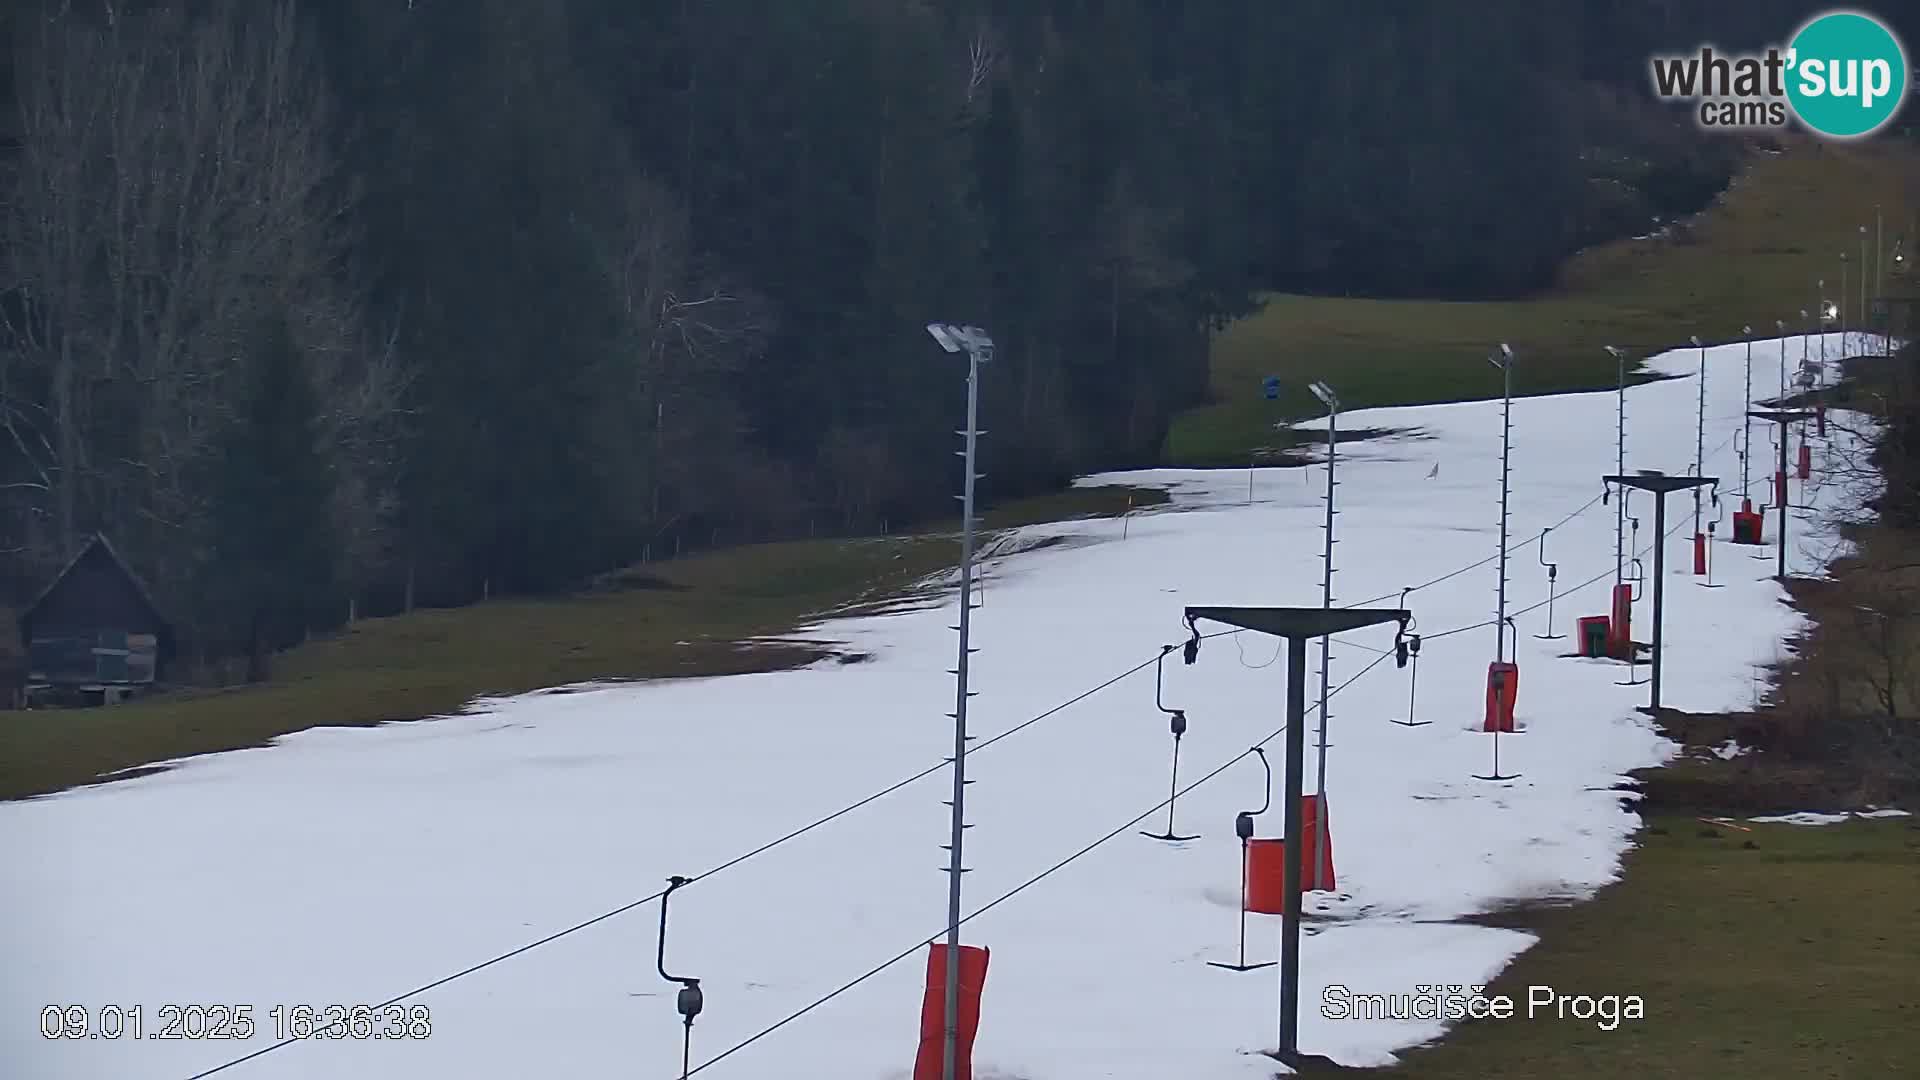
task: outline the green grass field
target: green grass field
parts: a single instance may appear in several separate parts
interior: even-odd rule
[[[1920,897],[1920,828],[1907,819],[1860,821],[1826,827],[1750,824],[1751,832],[1709,826],[1691,816],[1654,816],[1628,857],[1625,878],[1588,904],[1524,913],[1504,921],[1539,933],[1543,939],[1497,978],[1487,992],[1506,994],[1524,1007],[1513,1019],[1465,1022],[1438,1045],[1404,1054],[1402,1065],[1374,1073],[1383,1080],[1518,1080],[1596,1078],[1699,1080],[1711,1077],[1796,1078],[1913,1076],[1920,1059],[1920,963],[1916,963],[1916,897]],[[1606,1032],[1590,1021],[1523,1016],[1528,987],[1539,985],[1567,994],[1642,996],[1646,1017]]]
[[[936,529],[912,536],[775,543],[728,549],[640,567],[609,578],[606,590],[544,600],[505,600],[361,621],[348,632],[312,641],[277,658],[272,680],[260,686],[201,692],[186,691],[110,708],[0,712],[0,799],[59,791],[112,773],[184,756],[254,746],[284,734],[318,726],[356,726],[454,713],[475,697],[522,692],[585,680],[703,676],[775,669],[816,659],[820,653],[804,646],[742,645],[747,639],[786,632],[813,615],[888,598],[957,561],[955,537]],[[988,529],[1086,515],[1108,515],[1165,501],[1162,492],[1101,487],[1012,502],[984,514]]]
[[[1737,339],[1744,325],[1772,337],[1776,319],[1796,324],[1799,310],[1815,308],[1816,280],[1826,278],[1828,297],[1838,299],[1843,250],[1851,278],[1858,278],[1858,225],[1873,226],[1875,204],[1881,206],[1889,251],[1895,234],[1912,234],[1920,151],[1889,144],[1858,148],[1799,143],[1786,154],[1757,156],[1720,201],[1680,234],[1653,240],[1616,242],[1579,254],[1564,267],[1557,287],[1537,297],[1512,301],[1451,302],[1272,296],[1261,311],[1227,329],[1214,341],[1212,404],[1179,417],[1168,438],[1167,460],[1184,465],[1245,465],[1251,452],[1284,439],[1271,429],[1275,421],[1318,413],[1320,407],[1303,388],[1315,378],[1331,382],[1347,409],[1498,397],[1501,377],[1483,359],[1501,341],[1516,349],[1516,393],[1562,391],[1615,386],[1617,366],[1602,348],[1610,343],[1639,356],[1684,342],[1693,333],[1708,341]],[[1267,374],[1280,375],[1288,390],[1277,404],[1262,399],[1259,382]]]

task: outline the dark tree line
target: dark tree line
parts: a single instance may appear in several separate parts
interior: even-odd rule
[[[1153,462],[1172,414],[1204,394],[1209,336],[1269,289],[1427,296],[1513,295],[1543,285],[1568,252],[1705,204],[1736,167],[1736,143],[1695,137],[1688,118],[1646,103],[1648,51],[1775,40],[1808,5],[1617,0],[1430,2],[1215,0],[325,0],[32,0],[0,14],[12,46],[0,163],[0,537],[7,593],[29,593],[90,530],[110,532],[202,644],[216,652],[262,647],[361,612],[568,586],[611,566],[717,542],[862,531],[948,513],[962,371],[925,337],[928,320],[979,322],[1001,343],[983,393],[990,496],[1055,486],[1077,471]]]

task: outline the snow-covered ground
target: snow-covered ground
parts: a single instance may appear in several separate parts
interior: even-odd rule
[[[1752,817],[1747,820],[1763,823],[1780,823],[1804,826],[1819,826],[1844,823],[1856,819],[1868,820],[1910,816],[1908,812],[1898,809],[1886,808],[1860,811],[1833,813],[1813,811],[1803,811],[1786,814]]]
[[[0,807],[6,976],[0,979],[0,1074],[24,1078],[184,1078],[274,1042],[276,1007],[373,1004],[658,890],[671,874],[694,875],[933,764],[950,749],[954,597],[931,607],[804,628],[872,658],[776,674],[527,695],[428,723],[303,732],[265,748],[193,759],[155,775]],[[1491,619],[1496,571],[1492,562],[1407,596],[1425,638],[1415,728],[1389,724],[1407,711],[1410,672],[1382,662],[1333,698],[1327,785],[1340,892],[1312,897],[1317,920],[1304,946],[1301,1047],[1360,1065],[1441,1034],[1437,1022],[1327,1019],[1315,1008],[1330,983],[1362,995],[1486,981],[1531,942],[1527,934],[1458,921],[1514,901],[1584,896],[1612,878],[1635,817],[1616,784],[1673,751],[1635,710],[1648,696],[1610,662],[1568,659],[1575,617],[1605,612],[1613,564],[1614,508],[1595,501],[1614,462],[1614,395],[1590,393],[1515,401],[1510,611],[1547,598],[1538,533],[1551,524],[1543,557],[1559,566],[1552,631],[1543,608],[1516,617],[1521,733],[1500,739],[1509,784],[1485,783],[1491,737],[1477,732],[1495,630],[1440,633]],[[1260,764],[1246,757],[1178,800],[1178,826],[1202,838],[1174,847],[1130,828],[967,924],[965,940],[991,947],[975,1075],[1042,1080],[1256,1077],[1274,1072],[1276,976],[1207,966],[1234,957],[1239,867],[1233,815],[1263,801]],[[1323,471],[1262,470],[1249,504],[1246,472],[1165,470],[1088,479],[1169,487],[1173,505],[1131,519],[1034,526],[1025,538],[1069,541],[996,560],[975,620],[973,730],[994,736],[1183,640],[1185,604],[1319,604]],[[693,1033],[696,1066],[940,930],[945,917],[946,772],[941,771],[675,894],[666,965],[702,980],[708,1004]],[[422,1041],[303,1041],[220,1073],[224,1078],[678,1076],[681,1033],[670,986],[654,970],[659,904],[646,904],[420,995],[433,1029]],[[1165,799],[1170,739],[1147,669],[970,757],[967,908],[979,909]],[[1401,433],[1341,450],[1336,604],[1357,603],[1483,560],[1497,548],[1500,405],[1498,401],[1348,414],[1343,424]],[[1690,576],[1691,499],[1669,502],[1665,704],[1694,711],[1750,706],[1755,672],[1800,625],[1770,575],[1772,552],[1716,544],[1715,590]],[[708,1078],[899,1078],[912,1066],[925,965],[924,949],[702,1072]],[[1208,640],[1196,665],[1166,664],[1166,701],[1188,712],[1181,779],[1197,779],[1280,728],[1285,669],[1274,641],[1245,635]],[[150,1036],[165,1005],[251,1005],[252,1040],[45,1040],[36,1028],[45,1005],[141,1007]],[[1629,467],[1685,472],[1694,458],[1698,352],[1688,348],[1651,362],[1672,378],[1629,391]],[[1708,350],[1707,468],[1736,507],[1744,345]],[[1332,682],[1350,679],[1393,642],[1385,626],[1335,644]],[[1809,514],[1796,512],[1794,567],[1816,573],[1834,545]],[[1279,920],[1251,916],[1251,958],[1274,957]],[[1774,386],[1775,343],[1755,348],[1756,397]],[[1757,429],[1753,491],[1766,494],[1768,429]],[[1635,496],[1641,546],[1653,542],[1652,502]],[[1622,986],[1560,988],[1593,995],[1644,992]]]

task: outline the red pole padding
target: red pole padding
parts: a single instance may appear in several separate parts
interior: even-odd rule
[[[1698,575],[1704,575],[1707,571],[1707,539],[1705,533],[1696,533],[1693,538],[1693,574]]]
[[[1823,403],[1817,403],[1815,406],[1815,412],[1817,428],[1817,435],[1824,437],[1826,434],[1826,411]]]
[[[1787,478],[1785,472],[1776,470],[1774,481],[1774,506],[1779,507],[1787,505]]]
[[[1285,839],[1276,838],[1256,838],[1248,841],[1246,848],[1247,891],[1244,909],[1250,913],[1284,915],[1284,898]]]
[[[941,1080],[944,1068],[946,944],[934,943],[930,947],[920,1027],[920,1037],[913,1075],[915,1080]],[[989,950],[983,947],[961,946],[959,986],[960,994],[956,1039],[956,1080],[969,1080],[971,1073],[971,1049],[978,1031],[981,995],[988,965]]]
[[[1517,696],[1518,665],[1507,662],[1494,662],[1489,664],[1485,719],[1482,731],[1510,733],[1515,731],[1513,717],[1515,700]]]
[[[1612,612],[1609,628],[1610,636],[1610,650],[1616,658],[1627,658],[1632,648],[1632,597],[1633,585],[1624,582],[1615,586],[1613,591]]]
[[[1811,449],[1809,444],[1802,442],[1798,449],[1797,474],[1799,479],[1806,480],[1810,478],[1811,468]]]
[[[1331,851],[1331,836],[1330,815],[1325,816],[1326,806],[1323,794],[1303,795],[1302,806],[1302,827],[1305,834],[1304,887],[1306,891],[1335,891],[1334,867]],[[1325,840],[1324,846],[1319,842]]]
[[[1245,910],[1250,913],[1279,915],[1285,912],[1285,871],[1287,855],[1286,840],[1278,838],[1249,840],[1246,846],[1246,867],[1247,889]],[[1333,891],[1335,887],[1334,867],[1331,852],[1330,817],[1327,826],[1327,843],[1323,851],[1319,842],[1323,797],[1315,794],[1302,795],[1303,867],[1303,891]]]

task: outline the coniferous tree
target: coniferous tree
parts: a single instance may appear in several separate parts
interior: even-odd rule
[[[230,640],[244,642],[249,682],[266,678],[269,651],[293,643],[324,614],[334,592],[335,571],[329,512],[334,476],[320,452],[317,435],[318,405],[301,350],[295,343],[283,312],[265,319],[246,354],[243,370],[246,383],[238,409],[223,434],[211,484],[214,492],[206,581]]]

